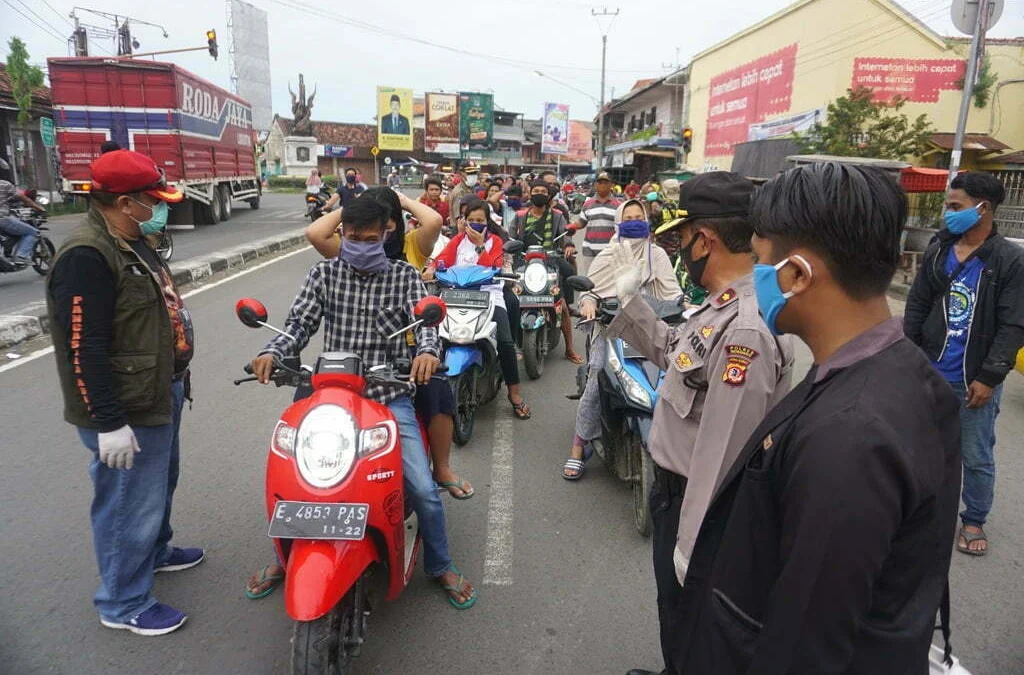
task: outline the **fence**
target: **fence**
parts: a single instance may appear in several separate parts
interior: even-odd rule
[[[1006,190],[1006,196],[1004,201],[997,211],[996,222],[1001,234],[1008,237],[1019,238],[1024,238],[1024,171],[1018,170],[1005,170],[992,172],[1002,183]]]

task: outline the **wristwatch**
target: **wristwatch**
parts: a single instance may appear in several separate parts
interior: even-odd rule
[[[484,253],[486,249],[484,245],[479,245],[475,247],[477,254],[482,254]]]

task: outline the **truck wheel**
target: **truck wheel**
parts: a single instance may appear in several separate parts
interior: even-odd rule
[[[227,185],[222,185],[217,189],[218,197],[221,203],[221,210],[220,221],[226,221],[231,219],[233,207],[230,190]]]
[[[247,200],[252,210],[258,210],[260,207],[260,196],[258,195],[255,197]]]
[[[215,188],[212,194],[212,199],[208,209],[208,224],[214,225],[223,220],[223,205],[219,195],[220,195],[219,190]]]

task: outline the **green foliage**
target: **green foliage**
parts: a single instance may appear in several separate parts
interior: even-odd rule
[[[271,175],[268,179],[268,183],[271,188],[305,188],[306,177],[304,176]]]
[[[847,90],[847,95],[839,98],[828,105],[827,124],[818,123],[804,135],[793,135],[803,152],[810,154],[826,154],[844,156],[904,160],[912,156],[919,156],[927,150],[929,138],[935,129],[924,113],[912,121],[906,114],[898,113],[906,103],[906,99],[897,96],[888,102],[874,102],[872,89],[864,87]]]
[[[634,132],[627,137],[627,140],[648,140],[657,136],[658,131],[657,127],[651,127]]]
[[[25,43],[15,36],[9,40],[8,47],[9,54],[7,58],[6,67],[12,86],[12,94],[19,109],[17,120],[18,125],[26,125],[31,119],[32,94],[33,90],[43,85],[44,77],[41,69],[28,63],[29,56]]]
[[[992,71],[990,59],[988,55],[984,55],[972,92],[975,108],[983,108],[987,106],[992,92],[992,88],[998,81],[998,74]],[[958,80],[954,85],[959,89],[963,90],[965,76]]]

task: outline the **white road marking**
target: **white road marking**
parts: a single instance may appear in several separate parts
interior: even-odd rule
[[[310,250],[312,246],[305,246],[254,266],[242,269],[236,273],[211,283],[203,285],[183,294],[181,298],[186,299],[217,287],[223,284],[254,272],[281,261]],[[17,368],[54,352],[53,345],[23,356],[15,362],[0,366],[0,373]]]
[[[488,527],[483,581],[483,585],[504,586],[511,586],[513,582],[512,570],[514,537],[513,524],[513,466],[514,462],[513,423],[510,419],[500,419],[495,422],[492,460],[491,487],[488,508]]]

